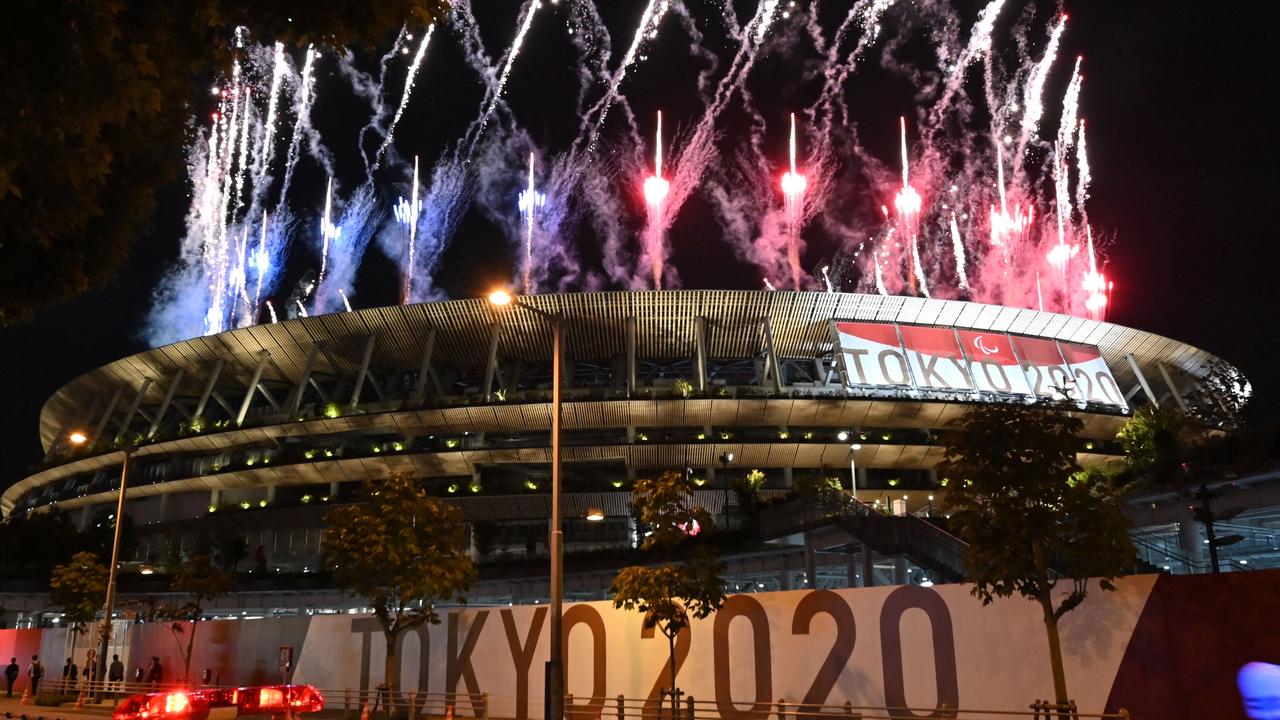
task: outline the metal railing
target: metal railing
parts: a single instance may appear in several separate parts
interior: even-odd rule
[[[801,498],[773,507],[761,515],[761,533],[763,537],[777,537],[824,525],[837,525],[878,553],[889,555],[906,555],[927,569],[950,581],[959,581],[965,578],[964,565],[966,543],[931,523],[911,515],[898,516],[886,515],[875,508],[854,498],[847,491],[830,489],[808,498]]]
[[[786,700],[700,700],[677,691],[674,711],[669,692],[650,698],[628,698],[623,695],[605,696],[565,695],[565,720],[792,720],[892,720],[915,717],[938,717],[965,720],[1067,719],[1076,720],[1130,720],[1131,714],[1124,708],[1115,713],[1081,712],[1073,702],[1063,707],[1041,699],[1028,703],[1025,710],[950,707],[945,701],[933,707],[806,703]],[[535,694],[525,698],[491,695],[486,692],[421,692],[414,690],[391,690],[383,686],[364,689],[318,689],[325,699],[325,710],[309,715],[320,720],[331,719],[356,720],[367,715],[371,719],[417,720],[452,716],[489,720],[524,720],[542,717],[544,698]],[[174,683],[118,682],[79,682],[68,694],[87,704],[95,693],[102,692],[112,705],[130,695],[196,687],[234,689],[239,685],[186,685]],[[61,678],[53,678],[48,690],[60,687]],[[255,684],[275,684],[270,681]]]

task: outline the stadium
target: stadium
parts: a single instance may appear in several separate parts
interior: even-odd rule
[[[1079,459],[1086,465],[1120,458],[1114,435],[1136,406],[1212,402],[1202,381],[1216,357],[1186,343],[1102,321],[1047,312],[960,301],[844,293],[687,290],[553,294],[522,297],[525,307],[497,307],[482,299],[451,300],[298,318],[190,339],[117,360],[72,380],[44,404],[39,429],[47,457],[42,469],[10,486],[0,499],[5,515],[60,507],[84,528],[113,518],[122,467],[128,457],[127,514],[137,535],[126,569],[149,575],[168,553],[185,553],[203,537],[242,536],[248,549],[236,568],[261,578],[208,611],[270,614],[351,610],[358,604],[319,579],[326,510],[351,499],[363,478],[406,472],[463,509],[477,557],[493,565],[471,594],[471,602],[535,602],[546,598],[545,563],[518,563],[544,555],[550,500],[552,315],[564,323],[563,491],[569,599],[603,598],[614,570],[608,551],[634,546],[628,487],[637,477],[668,470],[686,471],[700,489],[695,500],[732,528],[746,521],[731,482],[751,474],[768,500],[813,483],[837,483],[883,515],[825,527],[779,510],[759,519],[766,546],[726,558],[735,590],[946,582],[962,579],[955,540],[931,524],[946,482],[935,474],[948,424],[975,403],[1050,403],[1083,419]],[[1169,566],[1170,546],[1187,548],[1196,529],[1177,498],[1151,502],[1148,561]],[[39,623],[40,596],[13,596],[5,601],[19,623]],[[89,439],[77,447],[69,438],[78,431]]]

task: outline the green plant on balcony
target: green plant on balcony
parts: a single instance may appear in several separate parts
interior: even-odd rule
[[[693,385],[684,379],[678,379],[674,382],[673,387],[674,391],[682,397],[687,399],[693,393]]]
[[[300,501],[303,504],[308,504],[312,502],[313,496],[309,494],[305,494],[301,496]]]
[[[900,478],[891,478],[887,480],[887,484],[891,487],[897,487],[900,483]]]
[[[532,480],[527,480],[523,483],[526,489],[532,491],[536,491],[539,486],[537,482]]]
[[[473,479],[468,486],[468,490],[472,493],[479,493],[482,488],[481,482],[477,479]]]
[[[493,392],[498,402],[506,402],[507,400],[508,392],[506,388],[500,388]]]
[[[201,415],[195,415],[183,424],[184,432],[188,432],[192,434],[197,434],[202,433],[208,428],[208,419]]]
[[[325,418],[332,419],[338,418],[342,414],[341,407],[338,403],[332,401],[325,404],[322,411]]]
[[[317,455],[317,450],[313,449],[307,449],[303,454],[305,459],[314,459]]]

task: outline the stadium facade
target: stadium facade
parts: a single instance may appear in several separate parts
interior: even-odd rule
[[[688,290],[537,295],[521,301],[563,319],[565,339],[563,437],[567,553],[626,546],[634,541],[628,489],[636,477],[671,469],[688,471],[700,488],[697,501],[732,524],[738,509],[728,481],[754,471],[763,475],[766,497],[814,482],[854,483],[859,498],[907,517],[933,514],[945,481],[934,474],[948,424],[976,403],[1046,403],[1083,419],[1079,456],[1085,464],[1118,459],[1115,434],[1137,405],[1213,402],[1201,381],[1217,358],[1186,343],[1111,323],[1047,312],[950,300],[840,293]],[[549,507],[551,327],[540,313],[471,299],[361,310],[254,326],[168,345],[121,359],[72,380],[47,401],[39,419],[46,464],[0,495],[5,515],[59,507],[86,527],[113,514],[122,463],[130,455],[126,512],[138,529],[135,564],[157,563],[167,547],[225,534],[243,536],[251,552],[240,568],[289,576],[315,572],[320,564],[325,510],[349,499],[364,478],[403,472],[421,478],[430,492],[460,504],[486,557],[521,557],[542,553]],[[780,588],[886,575],[890,580],[923,579],[931,570],[908,552],[884,565],[852,537],[790,534],[798,560],[757,553],[729,566],[739,581]],[[536,599],[546,582],[511,580],[477,590],[487,600]],[[580,598],[597,597],[602,581],[584,574]],[[79,448],[68,441],[74,430],[90,438]],[[602,510],[604,521],[587,521],[588,510]],[[308,606],[330,602],[319,589]]]

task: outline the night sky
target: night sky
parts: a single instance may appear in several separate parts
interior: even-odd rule
[[[1108,273],[1116,285],[1108,320],[1190,342],[1239,365],[1250,378],[1265,417],[1277,416],[1274,373],[1277,369],[1276,232],[1266,224],[1280,190],[1273,114],[1266,110],[1278,92],[1272,23],[1261,3],[1105,2],[1068,2],[1070,18],[1060,57],[1086,56],[1080,114],[1087,119],[1094,181],[1089,208],[1091,222],[1116,240],[1107,249]],[[140,237],[127,268],[113,286],[37,316],[27,325],[0,330],[0,383],[6,408],[0,419],[0,488],[22,478],[42,456],[37,431],[40,406],[58,387],[84,372],[147,347],[139,332],[154,285],[176,255],[187,205],[185,180],[163,190],[153,227]],[[470,71],[433,62],[431,54],[399,133],[402,151],[427,155],[457,134],[432,114],[463,107],[469,117],[480,99],[476,84],[450,85]],[[566,66],[573,56],[554,46],[543,52],[536,26],[516,67],[508,97],[521,122],[532,129],[557,125],[549,96],[571,111],[574,86]],[[440,272],[452,296],[471,296],[511,275],[511,259],[491,225],[465,220]],[[692,250],[680,244],[680,231],[697,232],[697,209],[691,220],[678,222],[674,231],[675,257],[686,287],[759,288],[758,273],[712,242]],[[371,246],[357,306],[393,301],[395,291],[389,264]],[[491,51],[510,39],[518,2],[483,2],[479,19]],[[600,0],[613,33],[615,55],[622,53],[643,2]],[[637,103],[662,80],[660,44],[623,88]],[[889,92],[875,100],[884,119],[913,113],[909,93]],[[316,111],[357,129],[364,116],[344,117],[340,107],[322,109],[323,94]],[[331,145],[345,133],[337,128],[325,134]],[[534,136],[558,144],[550,130]],[[851,96],[852,106],[873,103]],[[318,177],[299,179],[317,186]]]

